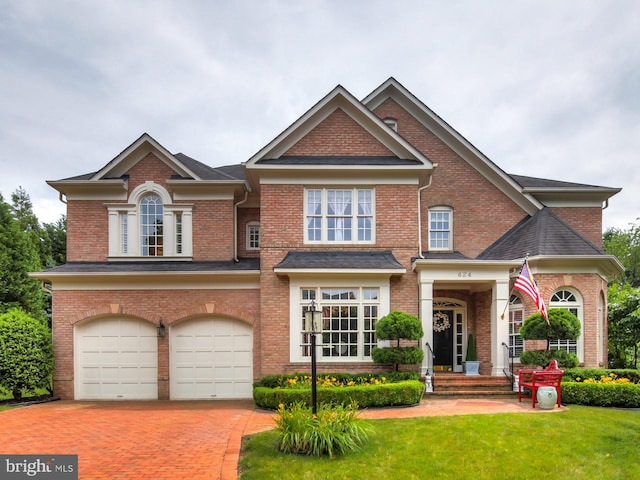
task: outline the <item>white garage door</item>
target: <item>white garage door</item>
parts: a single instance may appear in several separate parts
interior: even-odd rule
[[[231,399],[252,398],[253,366],[253,342],[252,327],[240,321],[220,318],[199,318],[183,322],[171,327],[171,359],[171,399]]]
[[[158,399],[157,378],[157,331],[154,325],[142,320],[127,318],[106,318],[96,320],[77,326],[75,332],[75,343],[76,399]]]

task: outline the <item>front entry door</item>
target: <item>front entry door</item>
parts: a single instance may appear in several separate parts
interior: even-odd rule
[[[435,370],[440,371],[447,371],[462,372],[462,356],[464,345],[464,333],[465,325],[464,320],[466,308],[462,303],[447,301],[441,302],[434,302],[433,315],[433,335],[434,353],[435,357],[434,362]]]

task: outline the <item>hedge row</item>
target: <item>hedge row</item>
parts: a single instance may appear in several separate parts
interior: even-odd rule
[[[424,384],[417,380],[408,380],[395,383],[388,383],[371,386],[317,387],[317,404],[325,404],[348,405],[354,402],[361,408],[412,405],[419,403],[424,393]],[[257,385],[253,390],[254,401],[260,408],[277,409],[280,404],[287,406],[300,402],[311,406],[311,389],[294,389],[272,388]]]
[[[316,376],[320,379],[327,377],[335,378],[339,382],[346,384],[351,380],[358,384],[358,379],[379,379],[381,382],[384,376],[384,383],[392,383],[409,380],[419,380],[419,374],[412,371],[410,372],[394,372],[357,374],[343,373],[320,373]],[[311,375],[308,373],[297,373],[285,375],[270,375],[266,376],[254,383],[254,387],[262,387],[275,388],[281,386],[284,379],[295,378],[302,379]]]
[[[640,370],[632,369],[611,369],[577,368],[575,369],[564,369],[563,381],[567,382],[568,381],[583,381],[588,378],[598,380],[603,376],[607,377],[612,373],[616,375],[619,378],[628,378],[632,384],[640,384]]]
[[[635,384],[593,383],[571,382],[562,382],[562,402],[566,404],[572,404],[592,406],[609,407],[640,408],[640,385]]]

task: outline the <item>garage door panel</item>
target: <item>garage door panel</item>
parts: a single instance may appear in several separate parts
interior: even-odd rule
[[[171,327],[171,398],[178,399],[239,398],[252,398],[252,388],[247,389],[245,383],[252,383],[253,359],[252,351],[253,341],[251,326],[235,320],[215,318],[197,318]],[[244,378],[237,378],[234,373],[238,361],[243,362],[242,369]],[[234,386],[238,381],[243,383],[241,388]],[[239,356],[236,355],[236,348],[241,351]],[[189,366],[193,367],[190,371]]]
[[[143,320],[127,318],[110,317],[96,320],[76,327],[76,399],[157,399],[157,335],[155,326]]]

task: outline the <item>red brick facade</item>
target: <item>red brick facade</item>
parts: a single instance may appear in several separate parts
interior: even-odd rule
[[[192,256],[187,262],[227,262],[260,257],[259,273],[249,274],[240,270],[207,277],[158,273],[157,278],[117,276],[53,277],[53,330],[56,365],[54,380],[56,396],[77,399],[73,379],[79,365],[74,365],[74,327],[111,316],[138,318],[157,326],[161,318],[169,332],[174,325],[201,316],[236,319],[253,328],[253,377],[306,370],[309,362],[299,360],[290,349],[296,340],[291,338],[292,307],[289,300],[299,294],[291,286],[296,277],[276,270],[289,252],[357,251],[366,252],[390,251],[406,271],[379,278],[389,298],[383,309],[400,310],[418,316],[424,313],[424,300],[414,261],[428,250],[429,208],[446,205],[453,210],[453,250],[469,259],[469,263],[529,214],[499,186],[472,166],[416,117],[391,98],[381,103],[365,121],[351,111],[344,97],[335,110],[286,150],[283,156],[338,157],[371,157],[416,156],[414,174],[400,168],[384,170],[379,166],[331,171],[331,164],[306,170],[292,166],[278,174],[262,174],[254,158],[246,164],[245,171],[255,170],[249,196],[241,181],[232,195],[201,189],[189,199],[176,198],[173,188],[176,169],[157,151],[147,154],[126,171],[126,195],[104,199],[68,194],[68,262],[113,262],[109,257],[109,205],[125,203],[135,188],[148,181],[163,187],[176,205],[188,205],[192,214]],[[370,188],[375,193],[374,242],[361,244],[316,244],[305,241],[305,188]],[[491,292],[496,283],[513,280],[521,258],[504,265],[496,279],[465,278],[467,266],[460,267],[458,277],[449,278],[446,264],[437,263],[425,268],[440,272],[444,277],[433,279],[432,299],[455,299],[465,304],[465,333],[475,333],[482,373],[495,373],[497,355],[492,348],[496,328],[503,332],[496,308],[505,304],[502,297],[497,303]],[[584,366],[598,366],[606,355],[606,321],[606,281],[596,268],[578,271],[565,270],[535,274],[547,302],[556,290],[567,286],[579,293],[582,309]],[[601,242],[601,209],[579,207],[553,207],[557,216],[597,247]],[[158,339],[158,398],[170,398],[171,335]],[[387,368],[367,361],[319,362],[318,371],[373,371]],[[368,277],[357,272],[316,275],[336,287],[354,285]],[[260,250],[248,250],[246,233],[249,222],[260,222]],[[373,117],[397,119],[397,135],[391,133]],[[527,316],[536,309],[530,301],[524,298]],[[314,276],[307,276],[305,285],[314,286]],[[425,178],[430,162],[438,165]],[[431,319],[421,319],[426,326]]]

